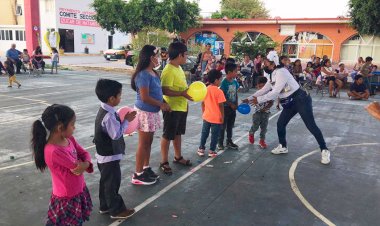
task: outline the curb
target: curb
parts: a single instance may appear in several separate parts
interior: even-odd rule
[[[93,70],[109,72],[125,72],[129,74],[133,73],[135,70],[132,68],[117,68],[105,67],[87,66],[69,65],[60,65],[63,67],[74,70]]]

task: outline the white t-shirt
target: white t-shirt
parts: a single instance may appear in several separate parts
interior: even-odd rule
[[[278,97],[281,99],[289,96],[299,89],[300,87],[298,83],[286,68],[275,69],[272,73],[272,81],[268,80],[264,87],[253,94],[253,95],[247,98],[252,101],[253,97],[257,97],[257,100],[259,104],[267,101],[274,100]]]

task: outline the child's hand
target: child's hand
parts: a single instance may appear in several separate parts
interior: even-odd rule
[[[131,111],[133,112],[129,112],[125,115],[124,120],[127,120],[129,122],[133,121],[135,119],[137,112],[135,111]]]
[[[160,108],[162,111],[167,111],[171,112],[171,110],[170,106],[166,103],[161,103]]]
[[[78,176],[82,174],[90,165],[90,163],[86,161],[87,162],[78,162],[78,164],[76,168],[70,170],[72,173]]]
[[[277,103],[276,108],[278,110],[280,110],[280,105],[281,104]]]
[[[191,101],[193,101],[193,98],[187,94],[188,89],[186,89],[186,90],[182,92],[182,96]]]
[[[232,103],[230,103],[230,107],[234,110],[238,109],[237,108],[237,105]]]

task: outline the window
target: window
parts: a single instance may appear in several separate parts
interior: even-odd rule
[[[12,30],[1,30],[0,33],[0,40],[13,40]]]
[[[380,57],[380,37],[376,36],[360,35],[355,35],[343,43],[341,48],[341,52],[340,56],[342,61],[349,62],[356,62],[357,58],[360,57],[360,56],[364,58],[368,56],[372,56],[377,62]]]
[[[17,16],[21,16],[22,14],[22,6],[21,5],[17,5],[16,8],[16,14]]]
[[[330,58],[332,57],[333,47],[333,43],[325,36],[321,34],[313,32],[296,32],[293,36],[289,36],[285,41],[282,46],[282,54],[289,56],[290,58],[309,59],[313,55],[320,57],[326,55]]]
[[[17,41],[23,41],[27,40],[25,38],[25,31],[21,30],[15,30],[15,37]]]

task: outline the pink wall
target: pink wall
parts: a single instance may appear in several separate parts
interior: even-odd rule
[[[39,3],[39,0],[25,0],[24,2],[25,22],[26,44],[29,53],[33,53],[31,52],[39,45],[39,41],[38,41],[41,36],[40,25]],[[34,29],[37,28],[37,30]]]

